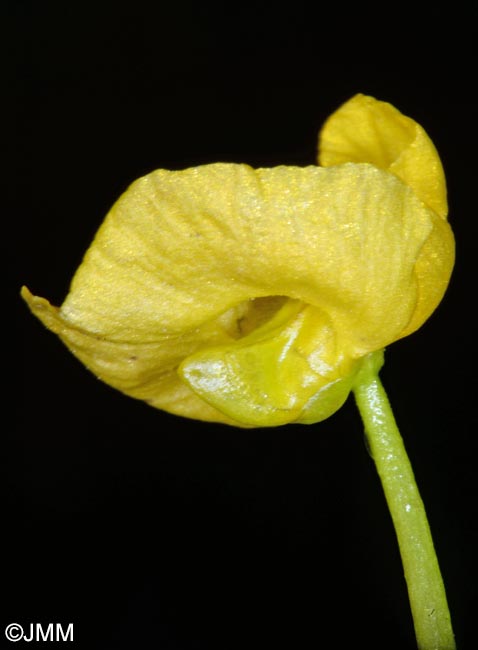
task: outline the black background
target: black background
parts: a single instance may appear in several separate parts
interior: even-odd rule
[[[75,648],[188,650],[250,648],[414,648],[414,636],[396,540],[374,466],[365,448],[361,424],[352,399],[331,419],[314,426],[293,426],[248,431],[190,421],[167,415],[126,397],[96,380],[28,311],[17,295],[22,284],[60,305],[83,254],[107,210],[131,181],[156,168],[177,169],[214,161],[246,162],[254,166],[314,163],[317,131],[325,118],[353,93],[362,92],[390,102],[425,126],[441,154],[448,179],[451,221],[457,238],[457,263],[448,294],[422,330],[389,348],[383,375],[425,502],[446,585],[459,648],[472,648],[475,640],[477,527],[475,370],[476,304],[476,16],[462,3],[431,5],[419,16],[419,5],[330,6],[299,1],[286,4],[163,2],[99,3],[5,2],[4,41],[7,45],[6,105],[13,111],[3,122],[11,204],[3,216],[5,253],[9,266],[3,347],[6,360],[2,464],[2,598],[0,647],[12,647],[3,636],[4,623],[74,622]]]

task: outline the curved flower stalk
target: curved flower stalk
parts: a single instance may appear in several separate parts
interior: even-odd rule
[[[353,390],[396,530],[406,577],[418,645],[423,650],[452,650],[455,646],[446,597],[426,515],[398,429],[378,375],[383,359],[383,348],[418,329],[437,307],[445,292],[454,265],[454,238],[447,221],[446,185],[439,156],[423,128],[389,104],[357,94],[326,121],[319,138],[319,166],[254,169],[246,165],[214,164],[174,172],[158,170],[134,182],[107,215],[73,280],[66,300],[59,309],[23,288],[22,294],[35,315],[98,377],[127,394],[177,415],[246,427],[319,422],[334,413]]]
[[[59,310],[24,289],[23,294],[34,314],[63,340],[73,353],[103,381],[156,407],[188,417],[248,427],[317,422],[333,414],[347,398],[363,358],[418,329],[441,301],[455,261],[453,235],[446,220],[447,208],[443,170],[436,149],[421,127],[389,104],[358,94],[331,116],[320,133],[319,166],[254,169],[246,165],[214,164],[174,172],[158,170],[136,181],[111,209],[74,277],[69,294]]]

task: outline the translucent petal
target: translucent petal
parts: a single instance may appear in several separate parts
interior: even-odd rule
[[[364,95],[358,94],[348,101],[329,117],[322,128],[319,138],[319,164],[327,167],[348,162],[367,162],[394,173],[415,191],[418,197],[440,216],[445,219],[447,215],[446,184],[443,169],[439,156],[433,143],[421,126],[389,104]]]

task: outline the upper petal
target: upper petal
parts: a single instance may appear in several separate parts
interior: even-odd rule
[[[319,138],[319,164],[326,166],[336,165],[346,162],[369,162],[380,168],[393,172],[414,190],[421,200],[444,219],[447,215],[446,184],[442,164],[433,143],[421,126],[412,119],[402,114],[390,104],[359,93],[344,104],[328,118],[321,131]]]
[[[409,322],[418,299],[414,265],[436,218],[396,176],[366,164],[348,164],[326,169],[318,167],[297,168],[289,167],[254,170],[246,165],[217,164],[176,172],[159,170],[135,182],[110,211],[75,276],[60,314],[74,325],[112,340],[150,342],[195,330],[243,302],[263,296],[285,295],[322,308],[358,351],[380,348],[397,337]],[[440,261],[448,271],[447,259]]]

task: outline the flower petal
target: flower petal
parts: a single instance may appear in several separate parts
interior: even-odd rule
[[[234,344],[202,350],[183,361],[179,371],[183,378],[200,397],[228,416],[249,426],[274,426],[295,421],[307,421],[312,417],[317,421],[327,418],[342,405],[348,395],[358,362],[346,357],[346,347],[337,340],[337,334],[331,327],[326,316],[317,309],[295,300],[288,300],[269,322]],[[326,399],[324,389],[329,389],[334,386]]]
[[[413,270],[418,254],[433,227],[434,217],[396,177],[366,164],[349,164],[327,169],[283,167],[255,170],[245,165],[215,164],[178,172],[157,171],[134,183],[111,210],[73,279],[71,290],[61,309],[61,315],[74,325],[112,340],[146,343],[183,335],[216,319],[235,306],[258,297],[285,295],[322,308],[361,347],[382,347],[406,326],[418,300]]]
[[[434,224],[438,219],[397,176],[367,164],[346,164],[325,169],[284,167],[254,170],[246,165],[215,164],[177,172],[157,171],[135,182],[113,207],[96,236],[72,282],[70,293],[59,310],[28,293],[23,294],[33,311],[101,379],[128,394],[175,413],[201,419],[235,423],[238,416],[245,427],[258,421],[242,415],[240,404],[252,400],[255,388],[264,387],[275,371],[291,384],[287,389],[277,379],[270,391],[274,394],[269,415],[258,419],[265,424],[278,421],[287,411],[287,420],[307,421],[313,412],[321,417],[327,408],[317,401],[317,394],[329,394],[331,407],[346,396],[346,384],[333,383],[350,374],[357,359],[394,341],[437,306],[452,268],[448,249],[440,241],[451,236],[446,222],[440,232]],[[210,396],[220,363],[241,385],[234,394],[240,407],[232,411],[217,398]],[[281,319],[295,301],[303,306],[299,320],[288,318],[284,333],[273,331],[275,319]],[[241,364],[246,357],[259,363],[270,354],[257,380]],[[421,290],[421,282],[431,287],[437,274],[439,287],[431,296]],[[415,266],[423,250],[429,250],[421,273],[415,274]],[[321,353],[332,370],[325,374],[320,371]],[[436,232],[441,240],[427,246],[427,239]],[[201,380],[196,382],[191,369],[200,369]],[[293,346],[289,347],[289,332],[296,332]],[[254,389],[245,388],[246,378]],[[342,353],[332,354],[335,345]]]
[[[72,353],[101,380],[132,397],[143,400],[152,406],[187,417],[203,420],[221,422],[237,426],[238,424],[203,401],[178,377],[177,368],[182,359],[199,345],[201,340],[199,335],[198,341],[187,337],[172,339],[159,339],[155,342],[121,341],[113,341],[72,324],[62,315],[60,310],[43,298],[33,296],[26,287],[22,287],[22,296],[32,311],[46,327],[59,336]],[[207,341],[214,340],[214,336],[208,337],[206,333]]]
[[[323,127],[319,137],[319,164],[326,167],[347,162],[367,162],[394,173],[413,189],[422,201],[443,218],[447,217],[446,183],[441,162],[434,145],[422,127],[410,118],[405,116],[390,104],[359,93],[348,101],[329,117]]]

